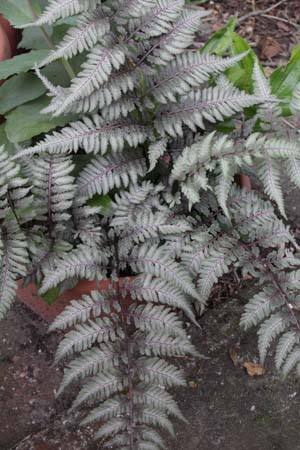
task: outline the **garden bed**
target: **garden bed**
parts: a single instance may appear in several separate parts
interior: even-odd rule
[[[235,280],[225,279],[223,286],[216,288],[210,305],[200,322],[202,329],[190,328],[191,339],[206,359],[178,359],[177,363],[186,371],[189,386],[177,390],[175,397],[190,425],[177,424],[176,441],[168,440],[168,450],[182,449],[191,450],[297,450],[300,441],[299,380],[293,375],[283,382],[269,358],[264,376],[250,377],[243,366],[245,362],[258,362],[256,331],[246,333],[241,331],[239,324],[244,302],[250,297],[249,287],[243,287],[236,292],[237,286]],[[21,303],[17,302],[7,318],[1,323],[0,334],[1,357],[0,362],[0,421],[1,425],[0,450],[97,450],[102,449],[93,442],[93,428],[79,428],[78,424],[84,412],[73,414],[67,412],[74,397],[74,390],[69,389],[65,396],[55,400],[54,395],[62,376],[62,367],[53,367],[54,353],[60,339],[58,334],[47,334],[47,324]],[[298,235],[300,194],[296,191],[290,191],[290,186],[286,184],[287,200],[287,209],[290,221]]]
[[[202,332],[191,326],[191,333],[193,341],[202,354],[208,359],[176,361],[185,369],[188,376],[188,387],[178,389],[175,398],[189,422],[189,426],[177,424],[176,441],[168,441],[168,449],[205,450],[296,450],[300,439],[299,422],[299,381],[290,377],[287,382],[282,383],[273,366],[267,365],[265,376],[250,378],[242,363],[257,361],[255,332],[247,334],[241,332],[238,324],[243,306],[243,299],[220,298],[217,290],[214,301],[202,320]],[[17,303],[1,326],[0,335],[1,350],[0,373],[0,404],[6,405],[0,409],[1,432],[0,437],[0,450],[96,450],[102,447],[93,443],[93,430],[89,428],[79,428],[80,415],[65,412],[71,404],[72,390],[55,402],[54,393],[62,376],[62,370],[52,366],[54,353],[59,337],[46,334],[46,324],[21,304]],[[231,290],[233,298],[236,296],[234,283]],[[249,292],[241,291],[241,296],[249,297]],[[236,368],[230,355],[237,357]],[[15,329],[21,330],[16,334]]]
[[[190,425],[176,424],[176,441],[168,441],[168,449],[203,450],[296,450],[299,446],[300,437],[299,424],[299,381],[293,376],[283,383],[272,364],[267,363],[265,375],[255,377],[248,376],[243,363],[258,363],[256,331],[246,334],[239,329],[239,321],[245,300],[250,297],[244,288],[237,290],[236,280],[226,279],[226,290],[216,289],[209,308],[201,320],[201,330],[191,327],[190,332],[193,342],[203,355],[203,359],[178,359],[176,363],[185,368],[188,378],[188,387],[175,391],[175,397]],[[101,445],[93,444],[93,428],[79,428],[80,417],[85,413],[67,413],[75,394],[71,389],[61,398],[56,401],[54,395],[62,376],[62,367],[53,367],[54,352],[61,336],[46,334],[47,323],[40,319],[29,309],[18,302],[1,325],[0,335],[0,450],[92,450],[101,449]],[[287,61],[291,49],[298,39],[296,27],[281,20],[255,16],[242,21],[238,31],[249,40],[271,70],[274,66]],[[236,0],[215,1],[206,4],[214,11],[209,25],[215,30],[224,24],[233,13],[239,12],[241,17],[276,2],[264,1],[250,1],[242,3]],[[300,209],[300,194],[291,192],[288,201],[289,218],[297,237]],[[287,2],[269,14],[283,18],[292,13],[294,24],[300,23],[299,17],[294,17],[298,4],[296,0]],[[280,48],[274,55],[266,54],[265,41],[271,37],[274,54],[277,41]]]
[[[255,50],[262,61],[271,70],[281,64],[285,64],[289,57],[294,46],[299,42],[300,34],[300,21],[299,0],[293,0],[284,1],[278,7],[274,8],[279,2],[275,0],[249,0],[242,2],[239,0],[217,0],[213,1],[209,1],[203,5],[212,12],[210,23],[214,31],[216,31],[227,23],[229,18],[237,14],[242,21],[238,21],[237,32],[247,40]],[[271,11],[266,11],[271,7]]]

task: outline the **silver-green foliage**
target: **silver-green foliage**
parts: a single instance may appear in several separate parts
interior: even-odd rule
[[[28,180],[21,175],[20,166],[12,161],[4,147],[0,147],[0,222],[1,226],[0,231],[0,318],[4,317],[15,297],[15,293],[17,288],[17,280],[21,277],[25,277],[27,272],[27,267],[29,262],[28,255],[27,240],[20,226],[30,220],[30,207],[32,198],[30,194],[31,189]]]
[[[196,351],[190,342],[183,323],[178,314],[180,308],[193,318],[191,298],[201,302],[186,268],[180,267],[163,246],[157,247],[156,238],[158,232],[174,235],[190,230],[188,223],[176,220],[169,222],[168,216],[150,208],[151,223],[146,213],[140,215],[138,228],[136,222],[114,225],[112,220],[108,228],[103,222],[104,237],[98,245],[80,247],[70,253],[56,265],[55,270],[45,276],[42,290],[46,290],[73,276],[94,279],[106,279],[108,267],[113,273],[108,291],[93,291],[78,301],[73,301],[51,325],[51,330],[69,329],[58,348],[56,359],[73,357],[67,366],[59,392],[63,392],[71,383],[87,378],[74,402],[74,409],[86,403],[93,408],[84,420],[84,424],[99,422],[100,426],[95,438],[106,438],[106,447],[137,449],[147,445],[158,448],[155,439],[157,435],[153,427],[158,427],[174,434],[169,415],[183,419],[176,403],[165,389],[184,384],[184,377],[177,365],[168,361],[169,357],[196,355]],[[128,267],[140,275],[134,279],[121,278],[121,272]],[[131,195],[126,216],[130,218],[130,204],[135,200]],[[145,200],[139,203],[140,207],[145,208]],[[148,244],[140,244],[146,239]]]
[[[211,221],[211,225],[201,226],[199,230],[192,232],[190,242],[184,248],[182,258],[186,265],[197,281],[199,292],[203,300],[208,299],[214,285],[220,277],[234,267],[241,270],[242,275],[250,277],[257,281],[258,291],[245,306],[245,311],[241,320],[241,326],[246,329],[259,325],[258,333],[259,337],[258,344],[261,361],[263,365],[272,342],[278,338],[275,353],[276,366],[285,376],[296,367],[300,372],[299,341],[300,323],[298,315],[300,286],[299,255],[299,247],[288,226],[276,216],[274,209],[270,202],[263,201],[253,192],[231,190],[228,200],[228,212],[230,216],[230,221],[220,210],[217,221]],[[217,206],[212,203],[210,215],[214,217]]]
[[[280,335],[276,355],[277,366],[286,374],[300,362],[297,304],[300,281],[298,246],[288,227],[277,216],[271,203],[254,194],[233,189],[234,176],[242,171],[257,178],[270,200],[276,203],[281,215],[285,216],[280,177],[282,167],[296,186],[300,186],[299,139],[281,134],[279,101],[273,97],[268,81],[257,63],[253,70],[254,93],[240,91],[222,73],[244,58],[245,54],[227,58],[201,54],[192,47],[206,12],[186,7],[183,0],[113,0],[101,4],[100,0],[51,0],[44,12],[33,25],[53,24],[60,19],[76,18],[62,40],[36,70],[49,92],[50,102],[43,112],[55,115],[74,113],[80,117],[11,157],[0,149],[0,218],[1,222],[0,317],[4,315],[14,297],[18,278],[27,276],[37,282],[42,294],[53,288],[65,289],[81,278],[97,282],[95,290],[70,304],[51,326],[51,330],[62,329],[67,331],[57,351],[57,361],[69,357],[59,395],[73,382],[80,381],[82,386],[73,407],[85,404],[93,408],[82,423],[99,422],[98,439],[104,439],[102,447],[129,450],[161,450],[165,446],[155,427],[174,433],[169,416],[183,418],[167,389],[185,384],[184,378],[175,358],[197,354],[188,338],[179,310],[195,323],[194,309],[203,310],[218,279],[234,268],[256,279],[261,289],[247,305],[241,324],[248,327],[262,321],[259,331],[259,348],[263,362],[272,340]],[[80,70],[67,87],[53,85],[39,69],[60,58],[71,60],[78,55],[85,58]],[[228,136],[220,133],[220,123],[227,119],[236,127]],[[299,89],[296,89],[290,108],[295,114],[299,113]],[[103,293],[97,285],[109,277],[110,289]],[[123,274],[135,274],[135,279],[124,279]],[[108,193],[110,208],[104,207]]]

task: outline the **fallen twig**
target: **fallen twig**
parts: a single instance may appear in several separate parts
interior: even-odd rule
[[[268,19],[280,21],[284,23],[288,24],[297,28],[300,28],[300,25],[295,22],[292,21],[287,19],[276,16],[271,15],[267,14],[262,14],[261,16]]]
[[[239,24],[244,21],[251,17],[260,16],[266,14],[284,3],[288,1],[286,0],[280,0],[279,2],[265,9],[261,10],[253,11],[250,13],[240,17],[237,23]]]

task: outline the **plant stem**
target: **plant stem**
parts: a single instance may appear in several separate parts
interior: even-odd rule
[[[120,282],[120,263],[118,247],[118,244],[115,240],[114,247],[115,245],[116,269],[117,282],[116,284],[118,301],[121,308],[121,318],[123,326],[125,337],[125,341],[127,361],[127,370],[128,390],[129,412],[129,419],[128,430],[129,438],[130,450],[135,450],[134,435],[134,430],[135,426],[134,421],[134,414],[133,391],[134,391],[132,375],[133,366],[132,357],[132,345],[129,334],[127,324],[126,313],[124,309],[124,305],[122,299],[121,289]]]
[[[14,205],[13,201],[11,197],[11,196],[9,189],[7,193],[8,203],[12,211],[17,223],[21,229],[21,223],[16,211]]]
[[[252,17],[261,16],[275,9],[284,3],[288,1],[286,0],[280,0],[279,2],[265,9],[261,10],[257,10],[253,11],[250,13],[240,17],[238,20],[238,25],[242,22]]]
[[[51,37],[47,31],[44,26],[39,26],[40,29],[45,38],[46,42],[47,42],[50,49],[54,49],[55,45]],[[64,58],[61,58],[61,61],[64,67],[70,78],[71,79],[75,77],[76,76],[74,71],[72,67],[68,61]],[[31,13],[33,18],[36,20],[37,19],[37,15],[32,4],[32,0],[26,0],[29,9]]]

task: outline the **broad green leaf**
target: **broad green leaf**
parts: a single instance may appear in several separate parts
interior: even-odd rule
[[[15,146],[8,140],[5,129],[5,123],[4,123],[0,125],[0,146],[3,145],[4,145],[9,154],[15,154],[16,152]]]
[[[272,92],[274,94],[280,99],[287,100],[288,103],[292,98],[293,93],[297,85],[300,81],[300,43],[294,47],[289,63],[284,67],[280,67],[271,74],[270,80]],[[284,116],[290,114],[290,110],[287,104],[282,106]]]
[[[49,99],[45,96],[34,101],[21,106],[9,113],[6,118],[5,129],[8,139],[13,143],[19,143],[46,132],[50,131],[58,126],[62,126],[78,117],[71,115],[53,118],[49,115],[43,114],[39,112],[49,104]]]
[[[4,61],[0,62],[0,79],[5,79],[12,75],[24,72],[27,72],[33,68],[35,64],[37,64],[43,60],[48,54],[50,50],[32,50],[31,52],[16,56],[14,58]]]
[[[232,34],[235,29],[237,21],[237,17],[232,17],[226,25],[226,26],[216,32],[208,41],[202,49],[201,52],[205,54],[208,53],[213,53],[217,55],[222,56],[229,50],[232,42]]]
[[[0,0],[0,12],[12,25],[16,26],[20,26],[30,22],[32,22],[32,14],[29,8],[27,0]],[[40,1],[38,0],[32,0],[32,4],[37,15],[41,14]]]
[[[53,30],[53,40],[55,44],[56,44],[60,43],[70,27],[70,26],[66,24],[62,24],[60,25],[56,25]]]
[[[232,18],[225,27],[215,33],[206,44],[202,50],[203,53],[213,53],[223,57],[226,54],[230,56],[234,56],[248,51],[248,54],[239,62],[233,67],[229,69],[225,72],[231,82],[241,89],[251,92],[253,87],[253,82],[252,77],[254,65],[257,58],[255,53],[247,42],[234,31],[236,24],[236,18]]]
[[[24,48],[29,50],[33,50],[48,49],[49,45],[40,27],[28,27],[30,28],[25,28],[22,33],[22,39],[18,45],[18,48]],[[43,27],[46,29],[49,36],[51,36],[53,31],[52,27],[48,26]]]
[[[107,195],[101,196],[103,195],[96,194],[86,203],[90,206],[95,207],[102,207],[101,212],[104,216],[109,215],[109,214],[111,210],[111,202],[112,204],[111,198]]]
[[[56,301],[59,296],[60,292],[60,291],[59,287],[56,287],[49,290],[45,293],[41,295],[42,299],[50,306]]]
[[[47,79],[53,83],[55,85],[59,85],[64,87],[68,87],[70,84],[70,78],[68,74],[63,66],[61,62],[55,62],[42,69],[41,72],[42,74],[47,77]]]
[[[229,51],[231,56],[235,56],[242,53],[248,51],[247,55],[233,67],[227,70],[226,74],[230,80],[232,82],[239,88],[248,92],[252,92],[253,88],[253,71],[256,60],[257,62],[257,57],[255,53],[250,46],[247,41],[238,35],[237,33],[233,32]]]
[[[45,93],[46,89],[40,80],[32,73],[22,73],[11,78],[4,83],[0,88],[0,114],[5,114],[10,111],[16,107],[28,102],[36,99]]]

